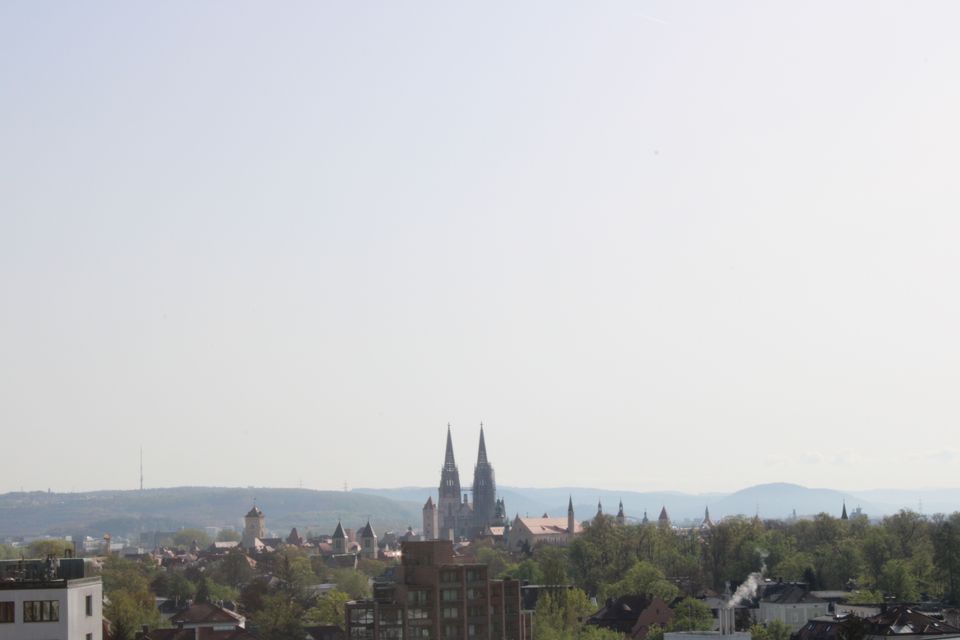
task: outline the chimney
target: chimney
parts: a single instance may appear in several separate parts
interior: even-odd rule
[[[724,606],[719,609],[720,635],[732,635],[735,630],[735,608],[728,606]]]

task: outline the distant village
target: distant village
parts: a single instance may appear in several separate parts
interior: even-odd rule
[[[461,484],[449,425],[437,494],[425,500],[419,529],[379,532],[375,515],[362,522],[340,522],[326,534],[293,528],[283,535],[270,535],[268,510],[254,503],[242,517],[242,531],[218,528],[146,533],[135,544],[111,538],[8,540],[0,549],[0,640],[615,640],[702,640],[724,636],[755,640],[875,640],[892,635],[908,640],[960,638],[960,514],[925,516],[905,510],[876,522],[841,503],[836,514],[820,514],[809,519],[763,520],[759,514],[712,520],[707,508],[701,522],[675,527],[664,504],[654,518],[597,505],[596,511],[578,516],[570,495],[566,515],[511,516],[499,494],[481,425],[472,485],[466,492]]]

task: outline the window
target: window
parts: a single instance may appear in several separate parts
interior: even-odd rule
[[[86,616],[93,616],[93,595],[85,595],[85,606]]]
[[[85,637],[85,640],[93,640],[93,634],[91,633],[87,633]]]
[[[23,606],[23,620],[25,623],[34,622],[46,622],[59,621],[59,601],[55,600],[46,600],[42,601],[24,601]]]
[[[459,576],[457,570],[447,570],[441,572],[440,578],[442,582],[459,582]]]
[[[425,609],[419,608],[407,608],[407,620],[420,620],[428,618],[428,613]]]
[[[12,601],[0,602],[0,623],[13,623],[15,614],[15,603]]]
[[[442,599],[445,602],[454,602],[458,601],[460,596],[459,589],[443,589],[441,593]]]
[[[450,619],[458,618],[459,612],[457,607],[444,607],[442,613],[443,618]]]

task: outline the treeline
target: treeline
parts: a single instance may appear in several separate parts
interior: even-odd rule
[[[809,520],[762,521],[758,518],[728,518],[708,529],[676,530],[656,524],[619,526],[613,518],[601,516],[584,525],[584,532],[568,548],[540,547],[520,562],[493,548],[478,551],[478,558],[494,565],[498,573],[549,584],[572,584],[591,595],[603,598],[643,590],[663,596],[694,595],[710,589],[721,593],[730,582],[738,584],[754,572],[762,571],[767,578],[806,582],[811,589],[859,589],[862,599],[890,598],[908,602],[931,597],[952,604],[960,603],[960,514],[928,516],[905,510],[872,524],[863,514],[844,520],[823,513]]]

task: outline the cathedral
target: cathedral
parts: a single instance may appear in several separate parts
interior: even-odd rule
[[[442,469],[437,503],[430,496],[423,509],[423,534],[425,539],[445,539],[454,540],[475,538],[483,534],[489,526],[503,526],[506,522],[504,501],[497,499],[494,470],[487,457],[483,427],[481,422],[479,447],[472,488],[473,502],[469,501],[467,493],[462,492],[458,470],[454,455],[450,427],[448,423],[445,457]]]

